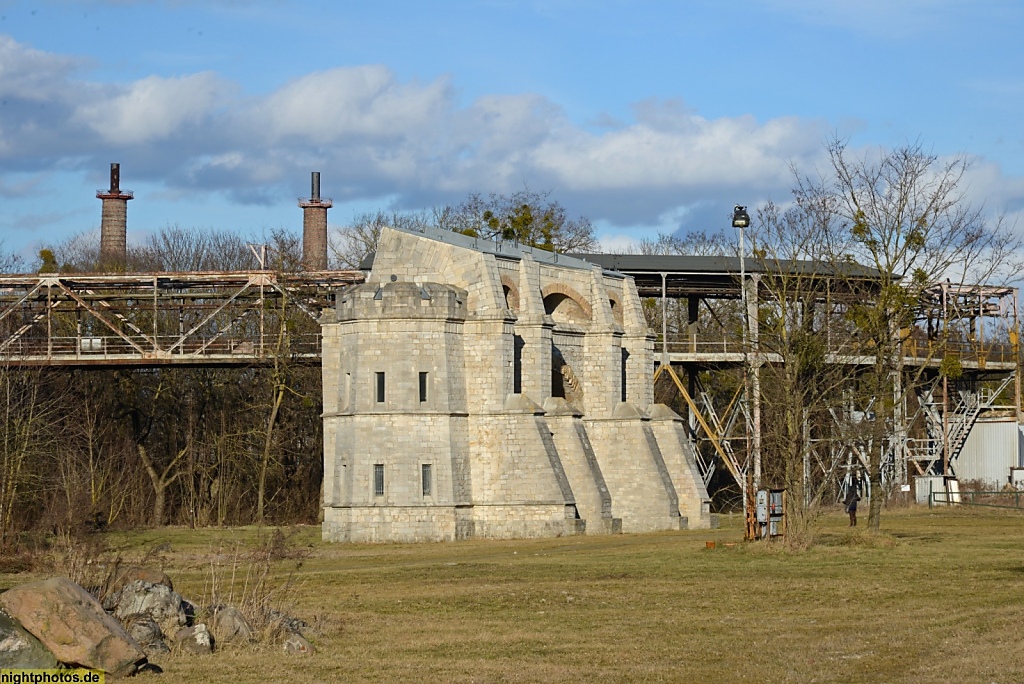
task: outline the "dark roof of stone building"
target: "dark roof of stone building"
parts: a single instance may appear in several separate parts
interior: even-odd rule
[[[682,297],[694,295],[707,297],[736,298],[740,296],[738,277],[741,272],[741,263],[738,257],[726,256],[612,254],[575,254],[574,257],[633,277],[640,295],[645,297],[660,296],[663,290],[669,297]],[[879,279],[878,271],[853,262],[828,263],[819,261],[801,260],[769,261],[750,256],[744,260],[743,269],[747,274],[782,273],[813,276],[836,283],[836,290],[848,289],[855,283],[868,286]]]

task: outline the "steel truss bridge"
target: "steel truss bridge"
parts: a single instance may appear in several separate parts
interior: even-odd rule
[[[49,274],[0,276],[0,362],[10,366],[115,367],[192,366],[245,366],[270,364],[282,354],[297,362],[320,364],[320,328],[316,320],[324,309],[333,305],[334,292],[341,287],[364,281],[361,271],[335,271],[292,273],[259,270],[243,272],[135,273],[127,274]]]

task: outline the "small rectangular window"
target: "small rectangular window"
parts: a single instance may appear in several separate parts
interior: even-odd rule
[[[373,468],[374,476],[374,496],[384,496],[385,489],[384,472],[384,464],[375,464]]]
[[[427,401],[428,372],[419,372],[419,400],[422,404]]]
[[[385,401],[385,372],[376,372],[376,402],[381,403]]]
[[[424,497],[432,496],[432,464],[422,464],[421,468],[422,494]]]

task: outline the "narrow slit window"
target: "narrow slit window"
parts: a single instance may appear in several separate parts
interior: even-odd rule
[[[432,464],[421,464],[421,473],[422,495],[426,497],[432,496]]]
[[[419,401],[424,404],[428,398],[428,394],[427,390],[428,386],[428,372],[419,372]]]
[[[373,468],[374,476],[374,496],[380,497],[384,495],[385,490],[384,469],[384,464],[375,464]]]
[[[382,403],[385,401],[385,372],[375,372],[376,382],[376,403]]]

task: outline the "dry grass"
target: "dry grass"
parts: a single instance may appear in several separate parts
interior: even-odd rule
[[[323,545],[316,527],[293,533],[289,545],[308,553],[272,561],[271,587],[290,581],[294,613],[321,628],[312,639],[320,652],[310,658],[289,657],[271,648],[232,650],[206,657],[172,656],[158,662],[166,670],[160,681],[255,682],[562,682],[567,681],[664,682],[1024,682],[1024,599],[1024,514],[991,510],[909,510],[887,514],[880,539],[850,532],[841,513],[825,517],[815,546],[803,552],[726,543],[740,540],[738,520],[717,531],[540,540],[412,545]],[[199,596],[208,582],[211,547],[238,542],[255,550],[267,542],[253,529],[223,531],[170,530],[107,538],[124,552],[170,541],[166,567],[184,596]],[[27,580],[25,575],[0,575],[0,587]],[[710,539],[720,542],[715,550],[704,549]]]

